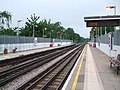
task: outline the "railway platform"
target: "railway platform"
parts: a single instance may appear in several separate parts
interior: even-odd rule
[[[120,90],[120,73],[118,76],[116,73],[116,68],[112,67],[111,69],[110,67],[110,63],[108,59],[108,56],[102,52],[98,49],[90,46],[88,45],[87,44],[82,54],[78,60],[69,77],[63,88],[63,90]]]
[[[14,53],[2,54],[0,56],[0,61],[7,59],[18,57],[22,55],[26,55],[30,54],[44,51],[56,48],[63,47],[65,46],[59,46],[57,47],[53,47],[41,48],[32,50],[28,50]]]
[[[90,46],[87,44],[82,52],[82,53],[78,59],[77,62],[74,67],[65,83],[62,89],[63,90],[120,90],[120,73],[119,71],[119,75],[117,75],[114,67],[110,68],[110,63],[108,59],[108,56],[102,52],[98,49]],[[0,55],[0,59],[2,60],[10,58],[17,57],[21,55],[26,55],[32,53],[39,52],[55,48],[59,48],[57,47],[49,47],[51,48],[46,48],[33,50],[29,51],[19,52],[13,54],[13,53],[8,54]],[[64,46],[60,46],[58,47],[62,47]]]

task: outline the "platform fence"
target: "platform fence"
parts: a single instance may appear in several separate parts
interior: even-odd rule
[[[0,54],[2,54],[4,50],[5,49],[6,49],[10,52],[14,51],[12,50],[16,48],[17,48],[17,51],[32,50],[33,49],[42,48],[49,47],[51,43],[52,44],[54,45],[52,46],[62,45],[71,44],[72,42],[72,40],[61,39],[57,39],[43,38],[33,37],[19,36],[14,36],[4,35],[0,35]]]

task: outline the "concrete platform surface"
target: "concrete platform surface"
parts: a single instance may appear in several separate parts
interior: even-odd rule
[[[116,71],[116,68],[114,67],[110,68],[110,63],[108,59],[108,56],[99,50],[95,48],[91,47],[90,48],[91,52],[94,60],[98,75],[101,82],[102,86],[104,90],[120,90],[120,71],[118,76],[117,74]]]
[[[108,59],[108,56],[99,50],[99,49],[91,47],[92,46],[87,45],[86,58],[85,74],[84,90],[120,90],[120,73],[118,76],[116,73],[116,68],[112,67],[111,69],[110,67],[110,63]]]
[[[116,73],[116,68],[114,67],[110,68],[110,63],[108,59],[108,56],[99,50],[100,49],[94,48],[92,47],[87,44],[83,52],[84,52],[86,53],[82,53],[82,54],[79,59],[78,58],[77,64],[74,70],[70,76],[69,78],[71,79],[67,80],[67,85],[61,90],[120,90],[120,71],[118,76]],[[78,67],[81,66],[80,68]],[[81,64],[82,62],[82,66]]]

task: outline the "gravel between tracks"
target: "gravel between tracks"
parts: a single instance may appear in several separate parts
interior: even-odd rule
[[[51,61],[51,62],[47,63],[47,64],[43,65],[38,68],[35,69],[17,78],[11,82],[5,85],[3,87],[0,87],[0,90],[16,90],[16,89],[28,81],[32,78],[38,75],[41,72],[48,68],[48,67],[52,66],[53,64],[60,60],[63,57],[70,53],[71,51],[66,53],[67,53],[55,59],[56,59]],[[73,50],[72,50],[73,51]]]
[[[0,67],[0,71],[4,71],[2,70],[12,67],[14,65],[8,65],[6,66]]]

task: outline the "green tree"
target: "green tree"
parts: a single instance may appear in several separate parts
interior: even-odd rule
[[[38,25],[38,21],[40,17],[35,15],[35,12],[33,15],[32,14],[30,18],[27,18],[27,22],[25,24],[25,28],[20,30],[20,35],[25,36],[36,36],[37,38],[38,33],[37,35],[38,31],[37,33]]]
[[[9,29],[10,26],[10,22],[12,21],[12,17],[11,13],[7,11],[2,11],[4,12],[0,12],[0,26],[4,25],[5,23]]]
[[[73,28],[70,28],[70,27],[66,29],[67,39],[73,40],[75,32],[74,34],[74,32]]]
[[[74,39],[73,39],[75,43],[79,43],[81,40],[81,38],[79,34],[75,33],[74,34]]]
[[[16,35],[16,32],[11,28],[7,29],[4,29],[0,31],[0,35]]]
[[[77,43],[81,41],[81,39],[80,35],[74,32],[74,29],[69,27],[70,28],[65,29],[61,24],[61,22],[59,22],[51,23],[51,22],[50,18],[48,21],[45,19],[39,21],[39,17],[34,14],[35,15],[31,15],[30,19],[27,18],[27,22],[25,24],[25,28],[22,28],[21,31],[20,35],[25,36],[33,36],[33,24],[34,26],[34,31],[35,29],[34,33],[35,37],[43,37],[43,33],[44,35],[44,37],[49,38],[65,39],[67,39],[75,41]]]

